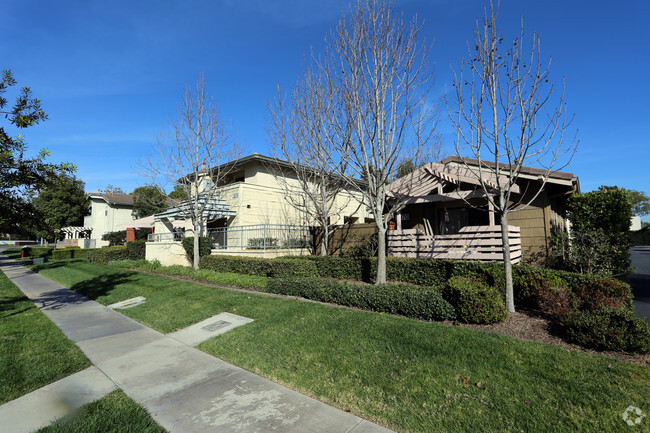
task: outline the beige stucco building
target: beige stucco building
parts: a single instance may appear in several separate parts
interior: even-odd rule
[[[120,224],[125,223],[134,219],[132,215],[133,203],[133,198],[130,194],[112,193],[102,193],[99,192],[86,194],[90,202],[88,215],[84,217],[84,228],[91,230],[89,239],[86,239],[83,246],[88,247],[100,247],[109,245],[109,241],[103,241],[102,236],[107,233],[125,229],[117,227]]]
[[[254,255],[286,255],[289,250],[302,250],[308,241],[309,227],[317,224],[308,214],[292,205],[290,194],[295,197],[301,193],[299,183],[290,165],[276,159],[258,154],[254,154],[228,163],[228,175],[219,191],[219,206],[223,215],[208,222],[206,232],[213,238],[213,247],[221,254]],[[344,190],[337,197],[333,207],[337,211],[330,218],[330,224],[359,223],[369,222],[369,216],[365,206],[361,205],[361,196],[357,191]],[[151,237],[158,242],[158,246],[150,245],[147,249],[163,248],[162,243],[178,243],[179,236],[174,235],[174,224],[178,225],[179,213],[174,209],[155,216],[155,235]],[[193,228],[190,220],[185,222],[184,232],[186,236],[193,236]],[[270,252],[274,246],[279,247],[275,253]],[[177,247],[167,246],[168,252]]]

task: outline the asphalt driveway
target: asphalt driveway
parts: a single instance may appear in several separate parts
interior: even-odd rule
[[[649,324],[650,322],[650,246],[634,247],[630,249],[631,253],[632,265],[636,272],[629,277],[629,282],[633,289],[635,314],[639,317],[644,317]]]

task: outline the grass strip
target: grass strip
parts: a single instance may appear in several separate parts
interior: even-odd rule
[[[21,258],[21,248],[8,248],[3,250],[3,253],[11,259],[16,260]]]
[[[167,431],[159,426],[150,416],[147,411],[126,396],[122,391],[118,390],[111,393],[99,400],[83,406],[73,414],[58,420],[49,426],[39,430],[38,433],[84,433],[107,432],[159,433],[163,433]]]
[[[4,273],[0,271],[0,405],[79,371],[91,365],[81,350],[71,341],[8,279]]]
[[[387,315],[233,291],[147,274],[71,260],[34,267],[45,275],[103,303],[115,302],[139,295],[147,297],[147,303],[122,312],[166,333],[225,311],[256,319],[252,323],[205,342],[199,348],[229,362],[401,432],[531,431],[630,432],[621,415],[628,406],[638,406],[646,413],[650,412],[650,369],[595,355],[478,331]]]

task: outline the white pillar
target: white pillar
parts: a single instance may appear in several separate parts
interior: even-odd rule
[[[494,207],[491,201],[488,200],[489,220],[489,224],[490,226],[494,226],[495,224],[495,218]]]

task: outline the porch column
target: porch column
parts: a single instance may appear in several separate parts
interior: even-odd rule
[[[126,243],[128,243],[136,240],[135,228],[127,228],[126,239]]]
[[[494,207],[491,201],[488,201],[489,219],[489,224],[490,226],[494,226],[495,224],[495,218]]]
[[[402,231],[402,218],[401,209],[399,209],[396,213],[395,217],[396,219],[396,230]]]

